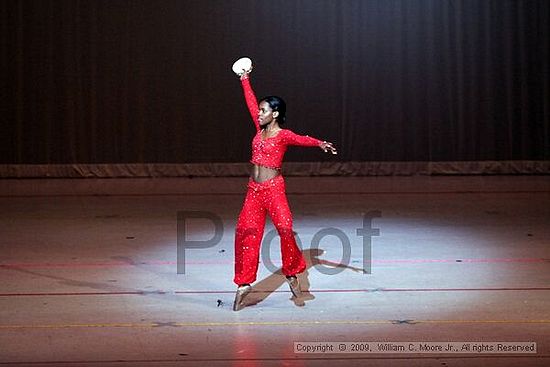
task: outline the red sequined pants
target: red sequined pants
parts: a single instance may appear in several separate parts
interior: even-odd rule
[[[256,182],[250,178],[248,189],[241,212],[238,219],[235,236],[235,273],[234,282],[238,285],[253,283],[256,279],[259,261],[260,247],[263,236],[266,214],[270,215],[272,221],[277,230],[281,240],[282,270],[283,275],[294,275],[304,271],[306,266],[302,253],[296,243],[292,227],[293,223],[292,216],[285,193],[285,184],[283,176],[279,175],[274,178],[261,183]]]

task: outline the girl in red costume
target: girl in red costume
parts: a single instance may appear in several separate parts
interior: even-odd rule
[[[243,299],[252,289],[250,284],[255,281],[259,262],[260,244],[263,236],[266,214],[269,214],[280,236],[283,267],[282,271],[286,278],[294,297],[299,297],[301,293],[299,283],[296,274],[303,272],[306,266],[303,256],[295,241],[292,225],[292,216],[286,197],[284,180],[281,174],[281,167],[284,154],[289,145],[317,147],[336,155],[336,150],[332,143],[305,136],[297,135],[290,130],[279,127],[285,122],[286,104],[281,98],[274,96],[265,97],[258,103],[249,79],[250,70],[244,70],[240,77],[246,102],[257,131],[252,143],[252,160],[253,168],[243,206],[236,225],[235,242],[235,274],[234,281],[238,286],[233,307],[235,311],[241,309]]]

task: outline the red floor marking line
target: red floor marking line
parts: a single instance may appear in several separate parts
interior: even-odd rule
[[[151,292],[145,291],[118,291],[114,292],[55,292],[33,293],[0,293],[0,297],[7,297],[30,296],[86,296],[109,295],[137,295],[160,294],[165,294],[168,292],[160,291]]]
[[[494,288],[383,288],[379,291],[388,292],[430,292],[465,291],[549,291],[550,287],[503,287],[501,288],[498,287]]]
[[[363,293],[386,292],[445,292],[482,291],[550,291],[550,287],[497,287],[493,288],[382,288],[360,289],[319,289],[307,290],[312,293]],[[202,290],[168,291],[158,290],[156,291],[125,291],[103,292],[55,292],[33,293],[0,293],[0,297],[15,297],[38,296],[94,296],[105,295],[109,296],[132,295],[154,295],[177,294],[233,294],[235,290]],[[254,290],[255,293],[288,293],[291,291],[280,290],[270,291],[272,290]]]
[[[78,268],[79,267],[106,267],[129,266],[152,265],[175,265],[178,263],[175,261],[149,261],[147,262],[100,262],[82,263],[84,262],[76,263],[6,263],[0,264],[0,267],[7,267],[32,268],[36,267],[41,268],[72,267]],[[186,261],[186,265],[191,263],[191,261]]]
[[[82,262],[78,263],[0,263],[0,267],[8,268],[12,267],[17,268],[50,268],[73,267],[73,268],[96,267],[140,266],[177,265],[177,261],[142,261],[140,262],[96,262],[86,263]],[[371,263],[376,264],[410,264],[433,263],[524,263],[538,263],[549,262],[549,259],[537,258],[488,258],[486,259],[400,259],[378,260],[372,260]],[[186,260],[185,265],[208,265],[219,264],[217,265],[233,264],[233,260],[207,261],[201,261]],[[281,260],[274,260],[273,262],[279,264]]]
[[[444,292],[467,291],[550,291],[550,287],[505,287],[500,288],[384,288],[362,289],[311,289],[307,292],[316,293],[362,293],[385,292]],[[174,291],[175,294],[199,294],[222,293],[234,293],[234,291]],[[288,293],[291,291],[271,291],[253,290],[254,293]]]
[[[459,262],[470,263],[489,263],[512,262],[546,262],[546,259],[538,258],[499,258],[477,259],[462,259],[406,259],[398,260],[400,259],[388,260],[372,260],[372,263],[378,263],[382,264],[387,263],[455,263]]]

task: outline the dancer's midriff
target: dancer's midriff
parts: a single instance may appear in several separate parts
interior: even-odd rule
[[[252,170],[251,177],[254,181],[259,183],[267,181],[276,177],[281,174],[281,172],[279,168],[274,168],[253,164]]]

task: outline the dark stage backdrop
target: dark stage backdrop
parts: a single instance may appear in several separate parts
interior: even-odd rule
[[[172,163],[245,162],[250,158],[250,142],[254,131],[242,97],[238,78],[229,70],[233,61],[242,56],[250,56],[256,65],[251,77],[258,95],[278,94],[288,102],[288,129],[335,142],[341,154],[327,157],[318,149],[292,148],[287,155],[288,161],[431,161],[542,160],[550,159],[550,55],[550,1],[475,0],[471,1],[419,0],[392,1],[254,0],[145,0],[141,1],[103,0],[2,0],[1,5],[1,119],[0,164]]]

